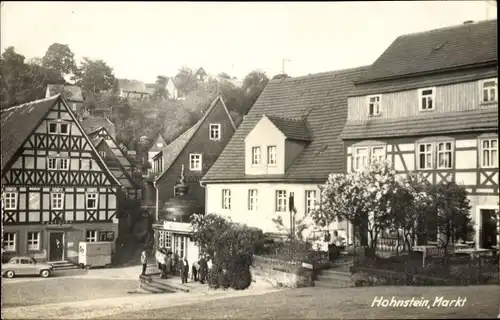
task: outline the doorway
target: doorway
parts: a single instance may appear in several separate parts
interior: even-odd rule
[[[49,236],[49,261],[62,261],[64,256],[64,246],[63,242],[64,238],[64,232],[51,232]]]
[[[481,233],[481,248],[491,249],[497,245],[497,223],[496,210],[492,209],[481,209],[480,211],[482,224]]]

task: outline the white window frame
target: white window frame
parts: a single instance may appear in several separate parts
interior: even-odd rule
[[[481,138],[479,142],[480,142],[480,150],[481,168],[498,168],[498,137],[496,138],[490,137],[492,138]],[[485,153],[487,153],[488,164],[485,164]],[[496,142],[496,147],[492,147],[492,142]],[[488,145],[485,149],[484,143],[488,141]]]
[[[59,128],[58,124],[59,123],[51,121],[53,122],[48,122],[47,126],[47,130],[48,134],[58,134]],[[51,129],[51,125],[55,125],[55,131],[54,131],[49,130]]]
[[[252,160],[251,161],[252,166],[257,166],[261,164],[261,150],[260,146],[253,146],[251,149],[251,154]]]
[[[57,170],[58,168],[58,158],[56,157],[47,157],[47,170]],[[53,161],[54,166],[51,166],[51,162]]]
[[[485,79],[480,82],[481,86],[480,94],[481,98],[480,97],[482,105],[483,104],[494,103],[498,101],[498,79],[496,78],[493,78],[489,79]],[[494,87],[485,87],[485,83],[490,82],[492,82],[493,80],[495,84]],[[485,101],[484,98],[485,90],[488,94],[488,101]],[[494,89],[493,98],[495,100],[490,100],[491,98],[491,90]]]
[[[104,159],[104,157],[105,159],[107,154],[106,151],[103,151],[102,150],[98,151],[100,157]]]
[[[18,205],[18,194],[17,192],[7,191],[9,192],[4,192],[2,199],[3,201],[3,206],[2,206],[4,210],[16,210]]]
[[[220,140],[221,138],[221,124],[210,124],[209,127],[209,139],[212,140]]]
[[[437,159],[436,163],[438,169],[453,169],[454,155],[454,142],[452,141],[441,141],[436,143],[436,149]],[[449,154],[449,164],[445,165],[441,165],[440,160],[440,155],[447,155],[445,154]],[[450,149],[446,149],[440,150],[440,146],[442,145],[446,148],[447,143],[448,144],[450,145]]]
[[[436,109],[436,102],[435,98],[436,94],[436,88],[434,87],[431,87],[427,88],[423,88],[418,90],[418,105],[419,111],[423,112],[428,111],[432,111]],[[422,99],[426,98],[426,108],[423,108]],[[423,95],[424,91],[429,91],[427,90],[432,90],[432,94],[427,94]],[[429,97],[432,103],[432,108],[428,108],[429,101]]]
[[[287,212],[288,210],[287,206],[288,202],[287,195],[287,191],[282,189],[275,191],[275,210],[278,214],[279,213]]]
[[[231,190],[229,189],[222,189],[222,210],[231,210]]]
[[[270,166],[276,166],[277,164],[277,146],[275,145],[269,145],[271,146],[267,146],[267,165]],[[274,152],[271,152],[272,151]],[[272,160],[274,161],[271,161]]]
[[[99,195],[97,192],[87,192],[86,195],[86,199],[85,203],[87,211],[88,210],[96,210],[98,209],[98,205]],[[95,200],[95,206],[91,207],[90,205],[89,207],[89,200]]]
[[[381,103],[381,99],[382,95],[378,94],[376,95],[371,95],[367,97],[368,111],[368,115],[371,116],[379,116],[381,113],[381,107],[382,107]],[[375,99],[375,101],[372,101],[372,99]]]
[[[172,244],[172,233],[169,231],[159,231],[158,244],[159,248],[168,248],[173,249],[171,248]]]
[[[3,249],[7,252],[17,252],[17,233],[15,232],[3,232],[3,244],[2,242]]]
[[[64,210],[64,202],[65,194],[62,192],[53,192],[52,194],[51,192],[50,200],[51,210]],[[56,206],[53,204],[58,204],[58,202],[56,202],[60,200],[60,205],[61,206]],[[60,197],[60,199],[58,199],[59,197],[55,197],[57,196],[61,196]]]
[[[386,158],[386,146],[372,146],[370,149],[370,156],[369,160],[370,162],[374,159],[376,159],[379,163],[383,162]],[[377,156],[376,156],[374,151],[377,149],[382,149],[382,154]]]
[[[97,242],[98,240],[98,231],[96,230],[86,230],[85,232],[85,236],[86,242]]]
[[[434,148],[433,143],[429,142],[419,142],[421,143],[417,143],[417,149],[416,147],[417,157],[416,161],[417,169],[418,170],[426,170],[433,169],[434,167]],[[421,166],[420,157],[423,153],[425,156],[425,166],[422,168]],[[421,152],[420,148],[423,144],[425,150]],[[427,161],[427,159],[430,154],[430,165]],[[427,149],[428,146],[430,146],[430,150]]]
[[[190,171],[202,171],[202,154],[190,154],[189,157],[189,165]],[[193,161],[194,163],[196,165],[193,165]]]
[[[354,153],[353,162],[354,160],[353,166],[354,170],[361,170],[365,168],[368,164],[369,163],[370,149],[368,146],[363,146],[365,147],[358,147],[354,148]],[[364,163],[360,163],[362,162],[360,160],[358,164],[358,158],[361,160],[363,157],[360,155],[358,153],[359,150],[366,150],[366,155]]]
[[[62,170],[69,170],[70,168],[70,159],[68,158],[60,158],[58,159],[59,165],[59,169]],[[63,168],[63,164],[64,162],[65,166]]]
[[[40,232],[27,232],[27,241],[28,251],[39,251],[41,246],[40,244],[41,236]],[[32,237],[34,235],[37,237]]]
[[[317,206],[317,194],[316,190],[306,190],[305,193],[305,213],[308,214],[312,212]]]
[[[58,127],[59,134],[64,135],[69,135],[70,133],[70,125],[71,124],[67,123],[62,122],[64,123],[59,123],[59,129]],[[65,125],[67,126],[67,132],[65,133],[62,132],[62,126]]]
[[[248,192],[248,211],[256,211],[257,209],[258,194],[258,190],[256,189],[249,189]]]

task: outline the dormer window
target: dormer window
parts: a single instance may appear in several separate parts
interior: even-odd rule
[[[221,125],[219,124],[210,124],[209,129],[210,133],[209,131],[210,137],[209,135],[210,140],[220,140],[221,136]]]
[[[422,111],[427,111],[434,110],[435,108],[435,88],[426,88],[424,89],[420,89],[419,92],[419,110]]]
[[[252,165],[260,165],[261,161],[261,156],[260,147],[256,146],[258,147],[252,147]]]
[[[276,165],[276,146],[268,146],[267,149],[267,164],[270,165]]]
[[[497,102],[498,98],[497,85],[497,80],[496,78],[494,79],[490,79],[482,81],[481,85],[482,91],[482,103],[488,103]]]
[[[368,112],[369,116],[376,116],[380,115],[381,109],[381,95],[374,95],[368,97]]]

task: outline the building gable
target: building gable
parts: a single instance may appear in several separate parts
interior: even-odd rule
[[[8,185],[40,185],[57,186],[64,185],[87,186],[116,186],[120,184],[110,172],[103,160],[99,155],[88,137],[65,102],[59,95],[51,99],[46,100],[51,102],[48,106],[44,105],[34,107],[31,112],[36,112],[38,119],[31,119],[36,122],[31,132],[25,132],[25,137],[17,137],[24,140],[12,154],[11,159],[5,159],[10,163],[2,173],[2,183]],[[19,119],[5,119],[5,123],[9,122],[9,126],[15,121],[14,125],[20,126]],[[29,113],[29,105],[20,108],[28,108],[25,112]],[[39,107],[44,107],[39,110],[33,110]],[[2,133],[9,134],[3,130]]]
[[[126,154],[124,152],[119,146],[113,137],[109,133],[106,128],[102,127],[89,134],[94,138],[98,138],[96,139],[102,138],[108,146],[111,151],[113,155],[125,169],[131,169],[132,165]]]

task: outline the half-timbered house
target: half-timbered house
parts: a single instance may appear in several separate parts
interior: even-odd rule
[[[61,96],[59,95],[2,110],[0,119],[1,131],[1,170],[2,192],[3,250],[8,254],[28,254],[40,260],[58,261],[65,260],[74,261],[78,259],[79,241],[109,241],[114,242],[118,235],[117,200],[120,184],[107,167],[68,105]]]
[[[206,187],[206,212],[218,214],[229,217],[234,221],[257,227],[267,232],[282,233],[283,229],[275,222],[279,219],[288,230],[291,225],[290,210],[297,219],[301,219],[315,208],[320,197],[321,186],[325,184],[330,173],[340,173],[344,171],[344,155],[341,141],[339,137],[347,117],[347,94],[353,87],[353,80],[361,75],[363,67],[292,78],[271,80],[253,106],[220,156],[201,181]],[[327,228],[337,230],[341,235],[347,231],[345,225],[335,222]]]
[[[398,37],[356,82],[355,89],[348,99],[348,118],[342,135],[345,145],[347,170],[356,170],[362,168],[373,158],[391,160],[396,171],[402,175],[415,171],[423,173],[431,183],[454,180],[466,186],[471,203],[471,214],[476,230],[474,240],[479,247],[496,238],[494,234],[493,218],[499,202],[498,169],[498,155],[497,20],[466,24]]]

